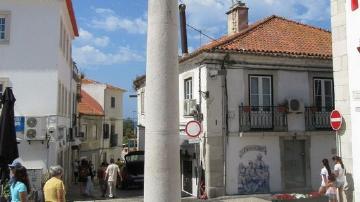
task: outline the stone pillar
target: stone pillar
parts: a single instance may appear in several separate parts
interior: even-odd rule
[[[181,198],[180,179],[180,159],[179,136],[179,109],[178,78],[178,4],[176,0],[149,0],[148,11],[148,27],[147,50],[146,88],[145,107],[146,115],[145,148],[145,171],[144,198],[145,202],[179,202]]]

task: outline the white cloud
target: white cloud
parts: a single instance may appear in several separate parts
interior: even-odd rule
[[[249,16],[251,21],[254,22],[274,14],[302,22],[307,23],[318,24],[324,22],[329,22],[330,14],[329,1],[322,0],[318,1],[310,0],[246,0],[242,2],[245,2],[249,8]],[[217,36],[227,33],[227,16],[225,13],[229,10],[232,0],[181,0],[187,5],[187,22],[206,33],[210,35]],[[196,35],[197,33],[192,33]]]
[[[82,28],[80,28],[79,32],[79,36],[76,40],[77,43],[81,45],[93,45],[97,47],[107,47],[110,42],[110,38],[106,36],[95,37],[93,34],[86,30]]]
[[[125,30],[129,33],[141,34],[145,34],[147,29],[147,22],[146,15],[133,19],[125,18],[119,16],[112,10],[110,9],[98,8],[94,10],[98,15],[91,21],[91,25],[95,28],[103,29],[107,31]]]
[[[83,67],[84,68],[98,66],[105,66],[117,64],[122,64],[127,62],[136,61],[143,61],[144,57],[136,52],[127,47],[120,46],[114,53],[107,53],[100,50],[93,46],[89,45],[85,45],[85,46],[78,47],[74,47],[74,49],[73,53],[76,63]]]

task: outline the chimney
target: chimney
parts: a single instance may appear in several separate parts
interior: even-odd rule
[[[228,15],[228,35],[229,35],[240,32],[242,30],[247,28],[248,26],[248,9],[249,9],[246,5],[246,4],[241,1],[237,1],[237,2],[233,4],[233,5],[230,9],[226,14]]]

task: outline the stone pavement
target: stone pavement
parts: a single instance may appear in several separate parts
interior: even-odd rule
[[[94,192],[93,197],[88,197],[80,195],[80,190],[78,185],[74,185],[66,192],[68,193],[66,197],[68,201],[72,202],[75,201],[94,202],[95,201],[100,202],[104,201],[109,202],[109,201],[120,202],[143,202],[143,190],[141,189],[117,190],[117,198],[111,199],[107,198],[103,198],[99,195],[100,191],[98,184],[94,186]],[[264,195],[259,195],[243,196],[239,195],[233,196],[228,196],[205,200],[211,202],[270,202],[272,197],[268,194]],[[191,202],[204,201],[204,200],[200,200],[193,197],[183,197],[181,201],[184,202]]]

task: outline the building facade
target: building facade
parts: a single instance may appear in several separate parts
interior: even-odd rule
[[[140,150],[144,150],[145,148],[145,86],[146,78],[145,76],[141,76],[137,78],[136,78],[134,82],[134,87],[136,91],[137,99],[137,125],[136,129],[137,139],[137,149]]]
[[[75,143],[73,134],[76,129],[75,119],[77,98],[77,84],[79,80],[79,73],[72,60],[71,45],[74,38],[78,36],[78,30],[71,0],[48,1],[34,0],[25,1],[17,0],[1,0],[0,5],[0,61],[0,90],[7,86],[12,87],[16,98],[15,111],[17,130],[17,135],[19,142],[20,161],[29,169],[40,175],[50,166],[59,164],[65,168],[65,182],[69,183],[72,171],[71,162],[77,151],[72,149]],[[39,183],[34,183],[35,189],[39,189]]]
[[[336,155],[336,140],[334,132],[330,128],[329,117],[334,105],[332,65],[331,32],[276,16],[271,16],[249,26],[247,16],[248,8],[241,2],[234,5],[227,14],[229,23],[229,34],[200,48],[191,54],[183,56],[179,62],[179,107],[180,116],[179,141],[181,149],[182,190],[195,196],[205,194],[200,192],[198,184],[205,182],[206,194],[210,197],[238,194],[250,194],[292,191],[307,191],[319,189],[319,175],[322,159]],[[202,133],[199,138],[189,138],[185,133],[186,123],[194,120],[201,121]],[[134,81],[138,94],[138,110],[142,104],[141,94],[144,90],[144,82],[141,78]],[[139,121],[143,118],[139,115]]]
[[[360,128],[358,124],[360,116],[359,114],[360,110],[360,84],[357,77],[359,74],[358,66],[360,65],[360,27],[357,25],[360,20],[360,9],[358,0],[344,1],[346,0],[331,0],[331,15],[333,35],[333,59],[334,73],[335,99],[335,107],[342,113],[343,119],[343,125],[339,132],[340,136],[339,141],[339,154],[343,159],[347,173],[347,179],[349,186],[345,193],[347,201],[356,201],[360,199],[360,172],[357,171],[360,169],[360,161],[357,155],[360,151],[357,144],[360,141],[358,135]]]
[[[93,165],[100,165],[100,163],[104,161],[109,162],[111,158],[117,159],[121,158],[123,134],[123,94],[125,90],[114,86],[83,78],[81,87],[84,94],[86,94],[92,98],[92,107],[97,109],[96,115],[89,113],[80,114],[79,119],[80,136],[83,140],[83,141],[80,147],[80,155],[86,157],[90,160],[93,159],[97,164]]]

